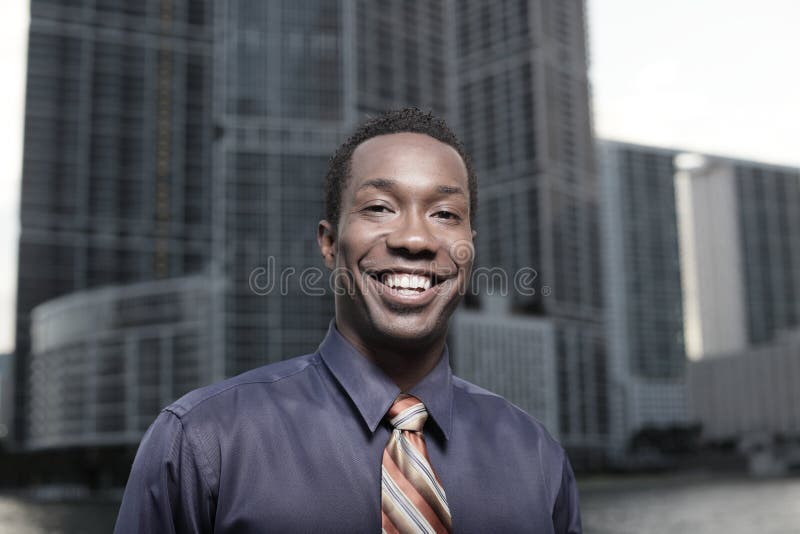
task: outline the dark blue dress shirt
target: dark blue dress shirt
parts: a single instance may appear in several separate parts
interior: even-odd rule
[[[190,393],[164,409],[146,433],[136,455],[115,528],[116,533],[211,533],[319,532],[374,533],[381,532],[381,460],[391,430],[383,417],[400,391],[390,379],[340,335],[333,323],[317,352],[269,365]],[[445,488],[455,533],[581,533],[577,490],[572,469],[562,448],[536,420],[500,397],[452,375],[446,348],[436,368],[408,392],[421,400],[430,412],[424,433],[431,462]]]

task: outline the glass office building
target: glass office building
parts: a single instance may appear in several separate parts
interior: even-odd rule
[[[645,427],[664,427],[687,424],[686,359],[683,338],[682,294],[675,189],[675,150],[602,140],[597,144],[602,191],[604,255],[605,260],[604,283],[606,293],[610,388],[611,448],[614,455],[624,458],[632,436]]]
[[[522,270],[533,269],[536,273],[533,294],[511,291],[515,313],[549,317],[554,323],[559,407],[558,434],[578,462],[582,450],[589,460],[605,449],[608,432],[607,372],[602,302],[598,204],[599,200],[590,110],[584,1],[576,0],[503,1],[490,3],[476,0],[454,3],[454,77],[456,110],[452,117],[475,161],[480,181],[477,250],[477,265],[502,268],[510,279]]]
[[[29,435],[31,402],[31,312],[34,307],[56,297],[97,287],[172,278],[202,271],[209,261],[211,246],[211,74],[212,33],[209,1],[31,0],[18,276],[15,378],[15,416],[12,430],[16,442],[24,442]]]

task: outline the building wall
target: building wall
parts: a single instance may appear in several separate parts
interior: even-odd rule
[[[87,1],[31,0],[19,253],[15,377],[15,438],[24,441],[29,400],[30,311],[37,305],[58,296],[94,287],[177,276],[200,271],[208,260],[210,248],[211,120],[210,112],[211,50],[210,2],[203,0]]]
[[[215,339],[224,359],[218,371],[220,376],[233,375],[257,366],[315,350],[333,315],[333,297],[316,243],[317,222],[324,217],[322,185],[330,156],[355,124],[367,114],[399,106],[416,105],[445,115],[445,23],[444,2],[415,2],[380,5],[370,2],[286,2],[237,1],[217,4],[215,14],[216,102],[214,123],[221,129],[215,143],[215,198],[222,199],[215,208],[214,255],[222,259],[215,268],[228,282],[217,308],[223,318]],[[288,276],[285,290],[253,291],[250,277],[259,270],[270,270],[273,279]],[[302,290],[298,276],[312,269],[324,275],[317,294]]]
[[[598,146],[602,191],[605,279],[612,406],[612,448],[617,455],[624,455],[629,439],[645,425],[661,426],[684,423],[686,419],[685,392],[685,373],[686,359],[683,341],[681,282],[674,180],[675,170],[673,161],[677,152],[659,148],[602,140]]]
[[[703,437],[708,440],[719,440],[740,439],[755,435],[795,437],[800,436],[800,390],[797,386],[800,381],[800,334],[796,331],[777,337],[773,343],[717,357],[690,362],[688,370],[689,405],[691,418],[703,424]]]
[[[515,317],[508,312],[503,301],[508,300],[501,297],[498,308],[488,313],[460,309],[453,318],[450,329],[451,364],[457,375],[506,398],[542,422],[551,434],[558,438],[559,425],[554,329],[551,320],[526,317]]]
[[[684,291],[684,308],[686,319],[686,350],[691,359],[743,349],[747,343],[745,323],[745,303],[741,289],[744,285],[739,228],[736,218],[738,204],[732,170],[728,164],[701,159],[699,165],[682,169],[676,178],[681,208],[681,242]]]
[[[32,312],[31,403],[27,444],[29,448],[110,445],[136,445],[161,408],[185,393],[209,382],[211,356],[208,335],[211,322],[210,287],[214,284],[206,277],[186,277],[77,292],[39,305]]]
[[[510,293],[516,310],[552,318],[555,326],[560,414],[559,435],[570,448],[603,446],[608,430],[607,398],[602,300],[597,184],[589,100],[584,2],[580,1],[535,0],[526,2],[499,1],[491,4],[479,1],[453,2],[455,33],[455,88],[453,98],[457,111],[452,118],[473,158],[479,177],[480,205],[477,218],[477,266],[502,268],[510,279],[521,269],[535,269],[534,294]]]
[[[778,332],[800,326],[800,169],[773,166],[743,161],[732,162],[738,210],[737,214],[738,232],[740,237],[743,277],[745,284],[744,298],[746,312],[747,338],[750,345],[771,341]]]
[[[726,158],[707,156],[688,163],[678,177],[681,209],[681,243],[683,259],[687,352],[693,358],[739,351],[749,345],[770,342],[778,331],[797,326],[800,319],[800,301],[796,298],[800,282],[800,170]]]

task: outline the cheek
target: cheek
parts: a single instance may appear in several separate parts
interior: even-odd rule
[[[373,250],[376,246],[380,244],[381,236],[380,232],[360,224],[352,224],[347,230],[347,232],[341,235],[339,243],[339,256],[347,261],[358,261]]]
[[[475,255],[475,249],[472,240],[468,238],[462,238],[454,241],[449,244],[448,249],[449,256],[459,269],[464,269],[468,270],[471,268]]]

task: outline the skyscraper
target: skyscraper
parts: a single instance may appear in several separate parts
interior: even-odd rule
[[[681,225],[680,229],[684,288],[685,329],[687,353],[694,358],[739,352],[749,346],[771,342],[780,331],[792,329],[800,323],[800,224],[800,169],[720,157],[687,155],[680,158],[681,169],[677,181]]]
[[[366,114],[412,104],[446,115],[447,60],[445,43],[447,36],[445,2],[391,2],[382,6],[369,1],[322,1],[298,2],[285,0],[276,2],[242,1],[215,4],[215,97],[214,120],[218,133],[214,151],[215,165],[214,252],[216,273],[227,281],[218,309],[220,318],[219,343],[221,375],[233,375],[256,366],[314,350],[333,315],[333,300],[326,272],[312,292],[301,288],[300,276],[322,266],[316,239],[317,222],[324,216],[322,186],[329,157],[351,128]],[[282,275],[287,282],[283,289],[277,278]]]
[[[27,438],[30,412],[30,311],[37,305],[61,295],[107,285],[146,281],[198,272],[208,263],[211,243],[211,46],[212,42],[210,1],[31,0],[19,254],[16,342],[14,438],[19,442]]]
[[[610,141],[599,141],[598,148],[602,202],[606,300],[611,408],[611,446],[613,455],[622,456],[631,437],[645,426],[666,426],[685,423],[687,418],[685,382],[686,357],[684,349],[680,266],[674,180],[676,151]]]
[[[559,405],[559,437],[576,459],[582,449],[590,455],[604,450],[608,433],[606,352],[603,331],[598,203],[599,199],[590,113],[584,4],[582,0],[514,2],[508,1],[490,3],[475,0],[454,3],[455,112],[452,117],[473,157],[479,177],[477,264],[501,267],[511,279],[522,269],[532,268],[537,272],[533,296],[512,291],[515,312],[551,317],[554,323]]]

